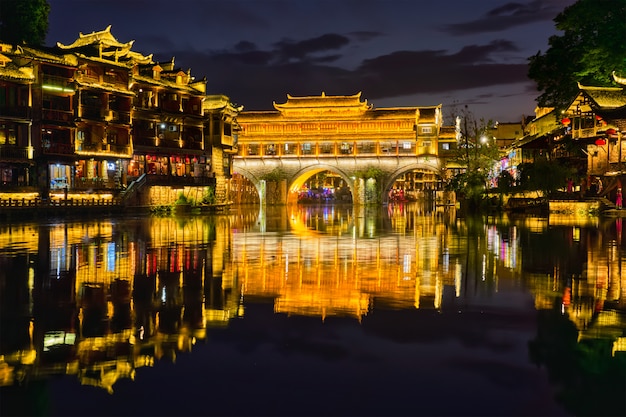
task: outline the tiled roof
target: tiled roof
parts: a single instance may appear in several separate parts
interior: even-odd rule
[[[614,109],[626,106],[626,89],[619,87],[592,87],[579,85],[581,92],[587,96],[597,107],[597,109]]]
[[[76,56],[70,54],[60,53],[56,53],[56,51],[50,48],[43,48],[41,47],[36,49],[24,46],[20,46],[16,51],[16,55],[28,56],[34,58],[39,61],[68,66],[77,66],[77,61]]]
[[[5,66],[0,66],[0,79],[22,81],[34,81],[35,79],[34,71],[32,66],[24,66],[20,67],[16,65],[12,62],[7,62]]]
[[[204,94],[199,90],[187,85],[176,84],[175,80],[163,79],[157,80],[151,77],[144,76],[140,75],[133,75],[133,79],[137,82],[158,86],[166,87],[171,89],[175,89],[187,92],[191,94]]]
[[[88,88],[93,89],[105,91],[118,93],[128,95],[135,95],[135,93],[128,89],[124,89],[110,84],[104,83],[97,83],[81,81],[76,80],[76,84],[79,86]]]

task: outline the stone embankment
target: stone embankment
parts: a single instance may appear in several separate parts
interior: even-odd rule
[[[626,217],[626,210],[617,208],[614,203],[603,197],[597,198],[587,198],[583,200],[549,200],[549,212],[557,214],[569,214],[579,216],[592,216],[596,215]]]
[[[0,199],[0,218],[4,219],[11,218],[38,217],[53,217],[71,215],[117,214],[122,213],[126,208],[116,199],[72,199],[62,200],[22,199]]]

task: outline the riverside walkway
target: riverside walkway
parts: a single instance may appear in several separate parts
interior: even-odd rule
[[[119,198],[101,198],[85,196],[81,198],[73,198],[69,199],[59,198],[53,198],[46,200],[39,198],[0,198],[0,218],[62,216],[70,214],[86,214],[119,213],[123,211],[124,207]]]

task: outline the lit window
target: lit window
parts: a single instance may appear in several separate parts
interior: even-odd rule
[[[432,127],[422,127],[421,129],[421,133],[427,134],[431,134],[432,132]]]

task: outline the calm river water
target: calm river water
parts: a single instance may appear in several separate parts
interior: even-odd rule
[[[459,218],[454,209],[411,204],[372,209],[347,206],[233,209],[223,214],[161,217],[145,216],[0,224],[0,402],[2,415],[164,415],[173,416],[208,415],[532,415],[541,416],[626,415],[626,257],[621,219],[508,217]]]

